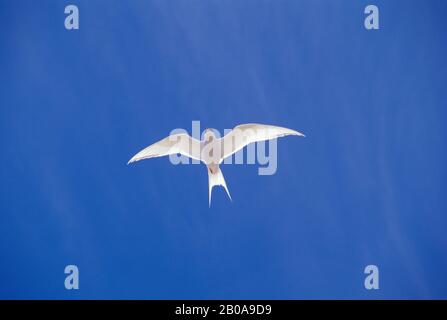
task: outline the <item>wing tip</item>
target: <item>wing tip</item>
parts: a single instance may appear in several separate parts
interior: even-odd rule
[[[293,132],[292,135],[300,136],[305,137],[306,137],[305,134],[302,133],[294,130],[291,131]]]

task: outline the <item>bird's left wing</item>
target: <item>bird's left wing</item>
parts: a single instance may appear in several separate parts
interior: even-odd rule
[[[221,161],[227,157],[230,156],[243,148],[253,142],[264,141],[290,135],[304,136],[304,134],[294,130],[282,127],[269,125],[257,124],[244,124],[236,126],[236,127],[221,139],[221,152],[222,154]]]
[[[199,140],[193,138],[186,133],[182,133],[178,134],[171,135],[151,145],[144,149],[139,152],[129,160],[128,164],[134,162],[145,159],[170,155],[173,154],[181,154],[200,161],[201,144]]]

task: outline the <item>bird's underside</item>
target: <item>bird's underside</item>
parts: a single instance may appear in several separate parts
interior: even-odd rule
[[[224,187],[231,201],[231,197],[221,170],[218,165],[226,158],[232,155],[251,143],[260,141],[264,141],[290,135],[305,136],[297,131],[281,127],[258,124],[245,124],[237,126],[225,136],[221,138],[217,138],[211,128],[204,131],[204,138],[201,142],[185,133],[171,135],[153,144],[142,150],[129,160],[128,164],[145,159],[156,157],[167,156],[173,154],[181,154],[196,160],[202,161],[207,167],[209,182],[209,206],[211,203],[211,196],[213,187],[219,185]]]

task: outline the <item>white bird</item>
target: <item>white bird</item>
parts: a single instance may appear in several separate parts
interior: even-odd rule
[[[255,142],[268,140],[289,135],[305,136],[303,134],[294,130],[277,126],[258,124],[245,124],[237,126],[222,138],[217,138],[213,129],[206,129],[204,133],[204,138],[201,142],[185,133],[171,135],[147,147],[139,152],[129,160],[128,164],[141,160],[156,157],[167,156],[173,154],[181,154],[190,158],[202,161],[207,167],[209,180],[209,205],[211,205],[211,197],[213,186],[222,186],[226,191],[231,201],[231,197],[224,178],[219,166],[225,158],[229,157],[249,144]]]

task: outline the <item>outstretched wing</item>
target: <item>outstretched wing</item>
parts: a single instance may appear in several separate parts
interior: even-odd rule
[[[177,134],[171,135],[151,145],[144,149],[139,152],[129,160],[128,164],[141,160],[150,158],[157,157],[165,156],[173,154],[181,154],[189,157],[195,159],[200,160],[200,155],[201,145],[199,140],[193,138],[186,133]]]
[[[294,130],[282,127],[269,125],[257,124],[245,124],[237,126],[229,133],[220,139],[222,144],[221,148],[222,152],[222,156],[221,161],[227,157],[230,156],[243,148],[253,142],[264,141],[290,135],[304,136],[304,134]]]

